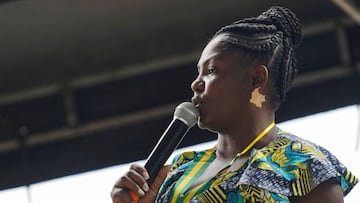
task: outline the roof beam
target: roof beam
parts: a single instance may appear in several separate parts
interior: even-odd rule
[[[360,14],[359,10],[355,4],[350,2],[346,0],[332,0],[335,4],[351,17],[351,18],[359,24],[360,24]]]

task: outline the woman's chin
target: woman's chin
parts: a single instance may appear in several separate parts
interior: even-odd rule
[[[202,118],[200,117],[197,122],[197,124],[200,129],[207,129],[206,125],[204,123]]]
[[[198,127],[203,130],[207,130],[211,132],[217,132],[211,128],[205,121],[206,120],[200,119],[199,119],[197,123]]]

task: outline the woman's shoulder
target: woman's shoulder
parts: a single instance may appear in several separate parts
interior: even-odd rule
[[[277,137],[269,144],[263,148],[258,150],[253,150],[266,155],[270,155],[274,156],[272,160],[279,162],[279,164],[284,164],[280,162],[288,161],[292,163],[301,162],[305,159],[310,159],[310,158],[326,160],[332,162],[336,165],[342,165],[336,157],[328,150],[320,145],[290,133],[280,130],[279,131]],[[276,157],[281,156],[286,159],[276,159]]]
[[[274,141],[264,148],[257,150],[253,150],[250,160],[249,166],[244,173],[242,177],[242,183],[254,185],[281,194],[288,196],[301,196],[308,193],[321,183],[333,178],[337,180],[341,186],[346,195],[358,181],[355,177],[334,155],[324,148],[310,141],[301,138],[292,134],[281,131],[279,131],[278,135]]]

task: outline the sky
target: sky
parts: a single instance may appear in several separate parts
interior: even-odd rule
[[[360,142],[360,106],[354,105],[297,119],[277,124],[282,129],[314,142],[328,149],[360,179],[360,152],[359,148]],[[52,180],[32,185],[29,188],[23,187],[0,191],[0,203],[77,203],[81,202],[94,203],[111,203],[110,191],[114,183],[129,167],[130,163],[126,164],[66,177]],[[345,203],[356,203],[360,202],[360,182],[345,198]],[[175,151],[174,154],[184,151],[196,149],[197,150],[208,148],[213,146],[214,142],[203,143],[203,144],[180,149]],[[140,160],[138,164],[144,164]]]

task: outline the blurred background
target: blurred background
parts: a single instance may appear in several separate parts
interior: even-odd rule
[[[80,186],[73,189],[79,194],[89,191],[85,186],[97,186],[98,192],[105,191],[107,199],[97,201],[93,198],[87,202],[101,202],[110,201],[109,194],[112,184],[121,173],[124,164],[145,159],[160,137],[171,119],[174,108],[183,101],[189,100],[192,95],[190,85],[197,73],[196,64],[202,49],[211,36],[222,26],[242,18],[256,16],[273,5],[286,6],[296,13],[304,27],[303,41],[296,53],[300,71],[293,88],[277,114],[277,122],[281,124],[294,123],[287,131],[297,133],[296,128],[307,129],[303,132],[299,131],[299,136],[313,135],[315,129],[321,130],[311,137],[321,138],[316,143],[335,148],[335,153],[347,160],[358,156],[360,135],[359,129],[360,77],[360,0],[305,0],[301,1],[277,0],[207,1],[121,0],[0,0],[0,202],[3,194],[18,188],[16,196],[26,202],[41,203],[34,197],[37,190],[32,186],[52,181],[59,182],[61,177],[74,177],[78,174],[87,174],[87,181],[80,181]],[[180,148],[209,142],[216,138],[212,133],[201,131],[195,126],[181,143]],[[100,179],[112,179],[105,186],[92,179],[96,170],[101,172]],[[316,123],[312,116],[330,113],[336,117],[323,117]],[[74,195],[60,191],[61,186],[54,186],[56,193],[62,196]],[[305,128],[305,117],[312,126]],[[41,191],[43,195],[53,193]],[[68,190],[73,183],[67,183]],[[82,196],[97,193],[93,191]],[[326,144],[331,139],[333,144]]]

